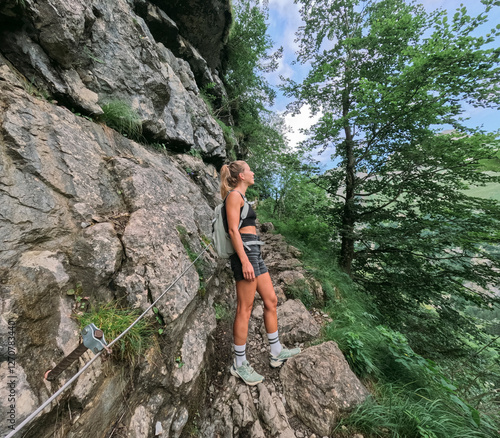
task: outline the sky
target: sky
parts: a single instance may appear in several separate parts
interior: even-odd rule
[[[299,12],[299,6],[292,0],[269,0],[269,26],[268,31],[276,49],[282,46],[284,51],[278,70],[268,75],[267,78],[270,84],[277,87],[280,83],[280,75],[298,81],[305,77],[307,73],[307,67],[299,64],[292,65],[298,45],[295,41],[295,32],[302,23]],[[429,12],[436,9],[445,9],[453,13],[462,4],[467,7],[469,14],[474,15],[482,12],[483,6],[479,0],[421,0],[419,1]],[[477,109],[470,107],[465,115],[472,118],[467,125],[474,126],[481,126],[488,131],[495,131],[500,129],[500,110]],[[295,116],[288,115],[284,116],[287,124],[292,131],[287,136],[293,147],[306,137],[299,132],[299,128],[308,128],[316,119],[311,119],[308,108],[304,107],[301,113]],[[278,96],[272,110],[279,112],[284,112],[290,99],[283,96],[278,90]],[[490,14],[489,28],[494,27],[500,22],[500,8],[496,7]]]

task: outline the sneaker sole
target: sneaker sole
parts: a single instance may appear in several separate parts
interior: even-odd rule
[[[241,377],[231,366],[230,371],[230,372],[233,376],[241,378],[245,384],[246,383],[249,386],[254,386],[260,383],[265,379],[263,378],[258,381],[250,381],[252,382],[247,381]]]
[[[272,368],[276,368],[280,367],[285,363],[287,359],[283,359],[285,360],[278,360],[274,361],[272,360],[270,361],[270,365]]]

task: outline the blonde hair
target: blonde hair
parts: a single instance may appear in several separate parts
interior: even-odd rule
[[[239,174],[244,172],[244,166],[247,162],[239,160],[240,161],[234,161],[227,165],[223,165],[220,171],[220,192],[223,199],[226,197],[230,190],[235,188],[238,183],[238,178]]]

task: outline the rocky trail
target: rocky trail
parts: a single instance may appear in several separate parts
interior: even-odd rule
[[[304,400],[300,411],[293,409],[287,401],[286,395],[290,394],[283,382],[296,359],[292,359],[281,368],[272,368],[269,363],[269,347],[263,321],[263,304],[257,292],[249,327],[249,336],[247,342],[247,358],[254,369],[265,377],[261,384],[250,387],[230,374],[229,369],[233,361],[232,342],[232,318],[227,315],[219,320],[214,335],[214,344],[217,354],[213,355],[211,384],[208,389],[205,405],[206,412],[201,415],[202,420],[198,426],[201,437],[224,436],[302,438],[316,438],[324,436],[348,436],[344,434],[331,435],[325,428],[323,436],[316,428],[309,425],[310,417],[314,418],[317,408],[311,400],[307,400],[307,391],[303,392]],[[331,322],[330,316],[317,309],[307,310],[300,301],[286,298],[283,292],[287,270],[280,269],[280,261],[287,260],[288,265],[294,265],[293,276],[306,278],[300,263],[292,254],[299,255],[296,249],[285,244],[281,236],[263,232],[261,238],[271,246],[266,248],[270,270],[273,275],[276,290],[280,292],[280,303],[278,307],[278,316],[281,338],[286,340],[286,347],[299,347],[303,350],[299,356],[308,355],[320,342],[320,335],[322,326]],[[310,360],[309,367],[314,368],[315,357],[322,352],[313,352],[306,361]],[[260,230],[266,230],[271,224],[264,224]],[[336,348],[333,343],[329,343],[332,348]],[[321,424],[321,418],[315,419]]]
[[[303,437],[316,438],[316,434],[296,417],[287,406],[280,377],[281,368],[272,368],[269,364],[269,348],[267,340],[262,336],[258,327],[263,323],[262,316],[262,304],[258,300],[250,321],[249,336],[247,343],[247,358],[256,371],[264,377],[264,382],[254,387],[249,387],[240,380],[231,375],[229,371],[233,359],[232,344],[232,322],[228,320],[220,321],[215,333],[215,342],[218,353],[214,358],[216,363],[212,383],[207,394],[206,406],[209,419],[224,411],[223,406],[230,404],[233,409],[232,418],[227,420],[227,425],[233,423],[234,427],[234,435],[262,437],[267,436],[266,431],[273,432],[273,436],[288,437]],[[209,432],[210,425],[204,424],[207,430],[202,436],[216,436]],[[304,349],[304,342],[293,346],[299,346]],[[256,424],[262,421],[263,425]]]

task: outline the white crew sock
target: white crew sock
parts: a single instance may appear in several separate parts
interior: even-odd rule
[[[282,346],[279,340],[279,338],[278,331],[277,331],[273,333],[267,333],[268,339],[270,344],[271,354],[271,355],[275,357],[279,355],[282,349]]]
[[[246,359],[246,344],[242,345],[233,345],[234,350],[235,354],[236,363],[236,367],[240,367]]]

